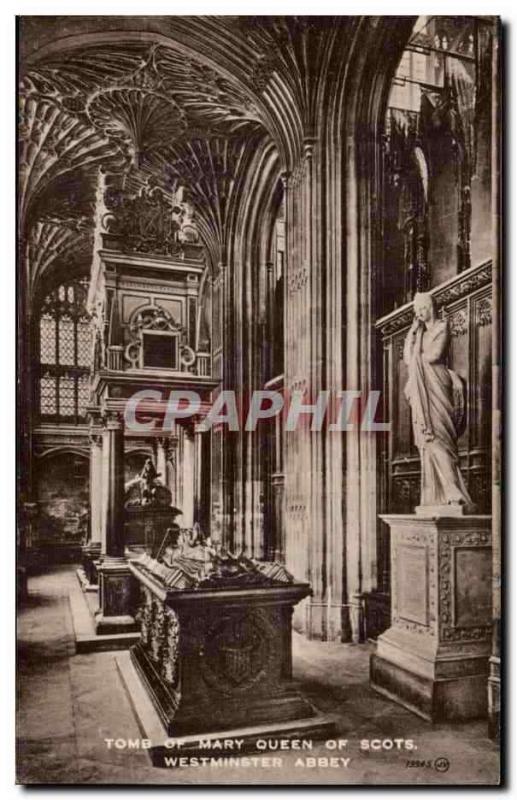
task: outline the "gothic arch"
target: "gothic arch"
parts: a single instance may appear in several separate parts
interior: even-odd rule
[[[90,455],[87,445],[58,445],[49,447],[46,449],[35,449],[35,455],[39,462],[42,462],[48,459],[65,454],[70,454],[78,456],[89,462]]]

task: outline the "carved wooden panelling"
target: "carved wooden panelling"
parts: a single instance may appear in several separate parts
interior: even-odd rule
[[[411,421],[409,405],[405,399],[404,390],[408,377],[408,371],[403,359],[404,333],[394,337],[393,346],[394,350],[393,379],[393,390],[391,403],[393,434],[394,438],[393,445],[393,460],[410,457],[411,454],[416,455],[416,451],[414,447],[411,426]]]
[[[469,366],[470,343],[469,338],[469,302],[468,298],[463,301],[448,308],[444,315],[448,319],[450,335],[449,346],[449,365],[460,377],[464,383],[466,390],[469,390],[473,377],[470,373]],[[470,403],[467,401],[467,420],[464,433],[459,437],[458,446],[460,452],[469,447],[470,424],[469,413]]]
[[[490,487],[491,385],[491,310],[490,287],[491,265],[483,264],[449,281],[434,291],[440,315],[447,318],[450,332],[449,366],[457,372],[465,383],[467,403],[467,415],[465,429],[459,440],[461,465],[471,493],[480,513],[490,512]],[[412,512],[418,502],[420,466],[418,452],[414,446],[409,405],[404,393],[408,373],[402,357],[405,337],[412,319],[412,309],[405,306],[377,324],[386,353],[383,383],[388,418],[392,423],[392,432],[386,447],[384,460],[386,472],[383,483],[384,489],[380,501],[382,510],[392,512]]]

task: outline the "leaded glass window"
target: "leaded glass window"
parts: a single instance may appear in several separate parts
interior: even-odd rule
[[[78,320],[77,325],[77,335],[76,339],[77,347],[77,366],[89,367],[90,365],[92,350],[92,332],[88,321]]]
[[[40,319],[40,362],[43,364],[54,364],[56,361],[56,320],[50,313],[43,313]]]
[[[73,375],[63,375],[59,377],[59,412],[61,416],[68,417],[74,415],[76,405],[75,400],[75,381]]]
[[[89,400],[90,384],[88,372],[87,373],[79,377],[77,384],[77,398],[78,414],[80,418],[84,417]]]
[[[38,330],[39,338],[40,371],[39,386],[39,412],[42,420],[79,422],[84,421],[86,407],[89,401],[89,368],[91,356],[91,332],[86,307],[87,282],[83,280],[70,283],[65,283],[58,286],[46,297],[41,305]]]
[[[58,341],[59,357],[59,363],[62,365],[74,365],[75,357],[75,327],[73,319],[67,315],[62,315],[59,320],[59,337]]]
[[[55,376],[48,373],[43,374],[40,380],[40,407],[42,415],[54,415],[57,413],[56,390],[56,380]]]

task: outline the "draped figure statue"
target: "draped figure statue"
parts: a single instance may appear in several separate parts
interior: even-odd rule
[[[459,376],[447,367],[445,362],[449,344],[449,334],[447,322],[437,318],[434,301],[431,295],[426,293],[417,293],[414,298],[415,318],[406,338],[404,349],[404,360],[408,367],[409,376],[405,389],[405,394],[411,407],[414,436],[421,457],[421,507],[449,506],[451,513],[472,513],[474,507],[460,471],[457,441],[464,419],[465,404],[463,384]]]

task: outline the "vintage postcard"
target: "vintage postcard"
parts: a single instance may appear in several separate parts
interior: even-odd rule
[[[498,16],[100,16],[20,16],[17,21],[17,313],[18,327],[17,780],[20,784],[484,786],[500,785],[501,473],[501,190],[502,42]]]

